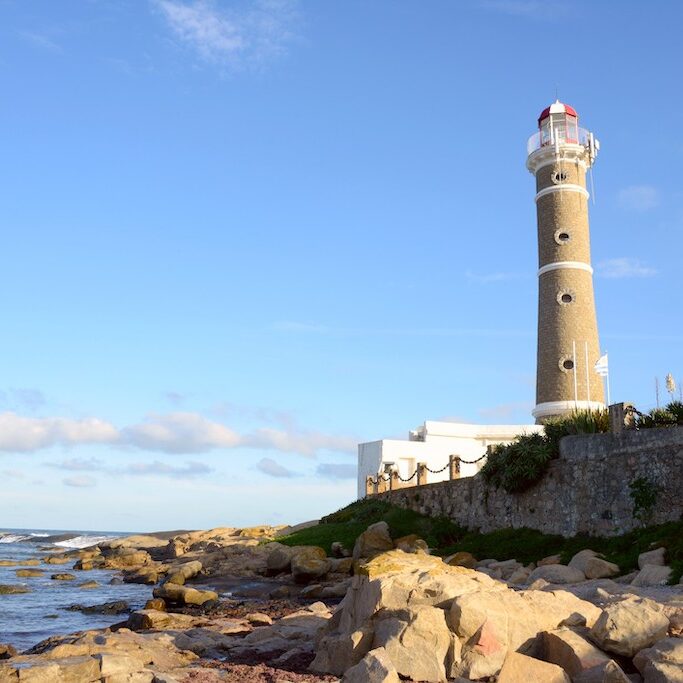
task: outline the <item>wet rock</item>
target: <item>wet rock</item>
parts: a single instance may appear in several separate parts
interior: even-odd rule
[[[202,570],[202,563],[199,561],[192,561],[184,564],[174,569],[174,571],[166,578],[166,583],[174,583],[182,586],[187,581],[198,575]]]
[[[161,611],[145,609],[146,610],[138,610],[131,613],[126,624],[132,631],[151,630],[179,629],[190,628],[193,624],[194,620],[191,616],[179,614],[173,614]]]
[[[150,585],[155,585],[159,580],[159,573],[156,567],[141,567],[141,568],[131,571],[124,572],[123,577],[123,583],[130,583]]]
[[[66,564],[72,561],[72,557],[60,556],[49,556],[43,559],[44,564],[52,564],[59,565]]]
[[[91,580],[78,584],[79,588],[87,590],[90,589],[95,589],[99,587],[100,585],[96,580]]]
[[[248,613],[245,618],[251,624],[255,626],[264,626],[271,625],[273,622],[272,618],[268,615],[264,613]]]
[[[166,611],[166,604],[164,600],[160,598],[152,598],[145,603],[144,609],[149,610]]]
[[[153,594],[154,598],[160,598],[166,601],[182,605],[197,605],[201,606],[210,603],[215,603],[218,599],[218,594],[213,591],[209,591],[199,590],[175,584],[165,584],[154,589]]]
[[[41,569],[17,569],[15,572],[16,576],[21,578],[28,577],[42,577],[45,571]]]
[[[68,573],[57,573],[51,575],[51,579],[57,581],[71,581],[76,580],[76,576],[72,574]]]
[[[0,595],[21,594],[31,592],[27,587],[19,585],[12,585],[0,584]]]
[[[68,611],[79,611],[85,614],[92,614],[115,615],[125,613],[130,611],[130,607],[126,601],[110,601],[108,602],[96,605],[85,606],[79,605],[72,605],[66,608]]]

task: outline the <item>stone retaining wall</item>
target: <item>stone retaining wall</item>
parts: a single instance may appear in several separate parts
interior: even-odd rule
[[[486,484],[482,475],[383,493],[379,497],[396,505],[432,516],[444,516],[465,527],[487,532],[505,528],[533,528],[546,533],[567,536],[583,533],[598,536],[612,536],[627,532],[642,525],[634,516],[634,507],[629,486],[637,478],[645,478],[659,488],[658,500],[646,522],[651,525],[683,518],[683,427],[625,432],[621,435],[603,434],[565,437],[560,443],[560,459],[552,461],[544,479],[522,494],[509,494]]]

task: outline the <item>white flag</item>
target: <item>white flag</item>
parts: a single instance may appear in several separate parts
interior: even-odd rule
[[[594,367],[595,371],[601,376],[607,376],[609,371],[608,368],[608,357],[607,353],[598,359]]]

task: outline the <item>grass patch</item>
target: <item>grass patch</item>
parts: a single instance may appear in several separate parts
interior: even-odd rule
[[[319,545],[329,553],[331,544],[337,540],[352,550],[356,538],[370,525],[379,521],[387,521],[393,539],[413,533],[424,539],[435,554],[443,556],[459,551],[469,551],[479,559],[495,558],[501,561],[514,558],[525,564],[559,553],[564,564],[577,552],[587,548],[602,553],[608,560],[617,563],[624,574],[637,568],[638,554],[659,546],[667,547],[668,562],[673,571],[671,583],[678,583],[683,573],[683,522],[675,522],[639,529],[618,537],[600,538],[579,535],[571,538],[544,534],[532,529],[507,529],[484,534],[467,530],[444,518],[433,518],[394,506],[381,500],[371,499],[355,502],[339,511],[321,519],[321,523],[277,540],[285,545]]]

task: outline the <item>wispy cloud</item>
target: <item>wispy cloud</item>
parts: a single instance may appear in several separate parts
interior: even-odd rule
[[[514,272],[495,272],[478,274],[469,270],[465,272],[465,278],[470,282],[476,284],[488,284],[513,280],[524,278],[526,276],[524,273]]]
[[[321,463],[317,468],[317,474],[323,477],[334,480],[353,479],[357,478],[357,466],[352,464],[332,463]]]
[[[293,29],[296,13],[296,0],[250,0],[240,9],[222,7],[212,0],[151,0],[163,16],[173,33],[179,40],[193,49],[205,61],[233,68],[260,65],[284,53],[295,35]]]
[[[120,428],[107,421],[98,418],[74,419],[59,417],[25,417],[12,412],[0,413],[0,452],[32,452],[56,446],[71,447],[86,445],[108,445],[120,448],[175,454],[195,454],[227,449],[246,448],[294,453],[308,457],[315,457],[322,451],[354,452],[358,439],[354,436],[329,434],[292,425],[280,429],[262,428],[242,433],[238,432],[223,424],[209,419],[197,413],[181,412],[151,415],[139,423]],[[84,460],[69,460],[72,470],[83,470],[98,464],[96,459]]]
[[[97,482],[93,477],[87,476],[78,476],[70,477],[63,479],[63,484],[70,487],[83,488],[87,488],[96,486]]]
[[[621,207],[626,210],[645,211],[655,208],[660,205],[660,194],[658,189],[650,185],[632,185],[624,188],[620,190],[617,196],[618,202]]]
[[[480,409],[479,414],[486,419],[502,421],[511,419],[516,416],[523,416],[529,419],[534,405],[531,401],[520,401],[518,402],[511,402]]]
[[[44,33],[31,31],[20,31],[19,34],[22,39],[36,47],[54,52],[62,52],[62,47],[48,36]]]
[[[173,465],[158,461],[129,463],[123,467],[109,466],[102,460],[95,458],[81,459],[76,458],[57,462],[46,463],[47,466],[55,469],[67,471],[100,472],[115,476],[158,476],[179,479],[188,479],[212,473],[214,469],[203,463],[194,461],[188,462],[183,465]]]
[[[257,470],[269,476],[279,478],[290,478],[296,476],[296,473],[288,469],[271,458],[262,458],[255,466]]]
[[[600,277],[612,279],[652,277],[657,274],[656,269],[650,267],[640,262],[638,259],[629,257],[621,257],[601,261],[596,266],[596,274]]]

